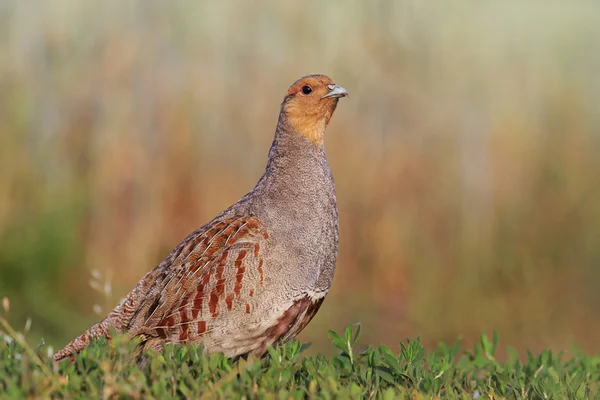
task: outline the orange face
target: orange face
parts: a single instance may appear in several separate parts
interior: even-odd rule
[[[323,144],[325,129],[327,126],[340,98],[348,95],[347,91],[343,88],[334,84],[330,77],[323,75],[310,75],[300,79],[290,86],[282,104],[282,108],[287,117],[289,122],[296,132],[302,135],[315,144]]]

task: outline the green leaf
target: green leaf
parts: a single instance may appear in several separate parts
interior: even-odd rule
[[[330,339],[331,339],[333,346],[342,351],[346,351],[346,343],[343,337],[336,332],[329,329],[328,334]]]
[[[346,344],[347,343],[351,343],[352,335],[352,325],[348,325],[345,330],[344,336]]]

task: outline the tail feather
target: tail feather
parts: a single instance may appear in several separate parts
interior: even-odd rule
[[[141,296],[142,285],[145,283],[146,277],[150,275],[150,271],[115,309],[108,314],[104,319],[67,344],[63,349],[54,354],[54,360],[59,361],[73,356],[87,346],[92,339],[97,339],[105,337],[110,340],[110,331],[114,330],[118,332],[122,332],[126,330],[131,318],[135,315]]]
[[[178,250],[182,247],[182,243],[158,266],[146,274],[116,308],[112,311],[101,321],[70,342],[62,349],[54,354],[54,360],[59,361],[73,356],[87,346],[92,339],[97,339],[105,337],[110,340],[110,331],[114,330],[118,332],[123,332],[127,331],[134,336],[137,334],[131,332],[132,319],[135,317],[149,290],[157,280],[157,276],[161,274],[166,267],[172,263],[174,257],[178,255]]]
[[[110,340],[111,339],[109,331],[111,329],[106,318],[104,320],[96,324],[79,336],[70,342],[62,349],[56,353],[55,353],[53,357],[56,362],[73,356],[78,353],[89,344],[92,339],[97,339],[105,337]]]

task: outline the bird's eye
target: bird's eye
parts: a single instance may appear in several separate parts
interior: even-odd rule
[[[309,86],[303,86],[302,89],[302,93],[305,95],[307,95],[311,93],[312,91],[311,87]]]

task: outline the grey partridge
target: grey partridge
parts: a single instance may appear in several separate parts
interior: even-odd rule
[[[251,191],[208,223],[192,233],[172,251],[168,257],[145,275],[121,303],[100,322],[72,341],[54,355],[55,361],[67,358],[82,350],[93,338],[110,337],[111,331],[122,332],[140,339],[139,352],[149,349],[161,351],[163,344],[203,344],[207,352],[222,352],[229,357],[249,354],[263,354],[268,346],[295,337],[315,315],[329,290],[334,274],[338,245],[338,220],[334,183],[328,164],[324,147],[325,131],[340,98],[349,94],[325,75],[309,75],[292,84],[282,102],[278,121],[265,172]]]

